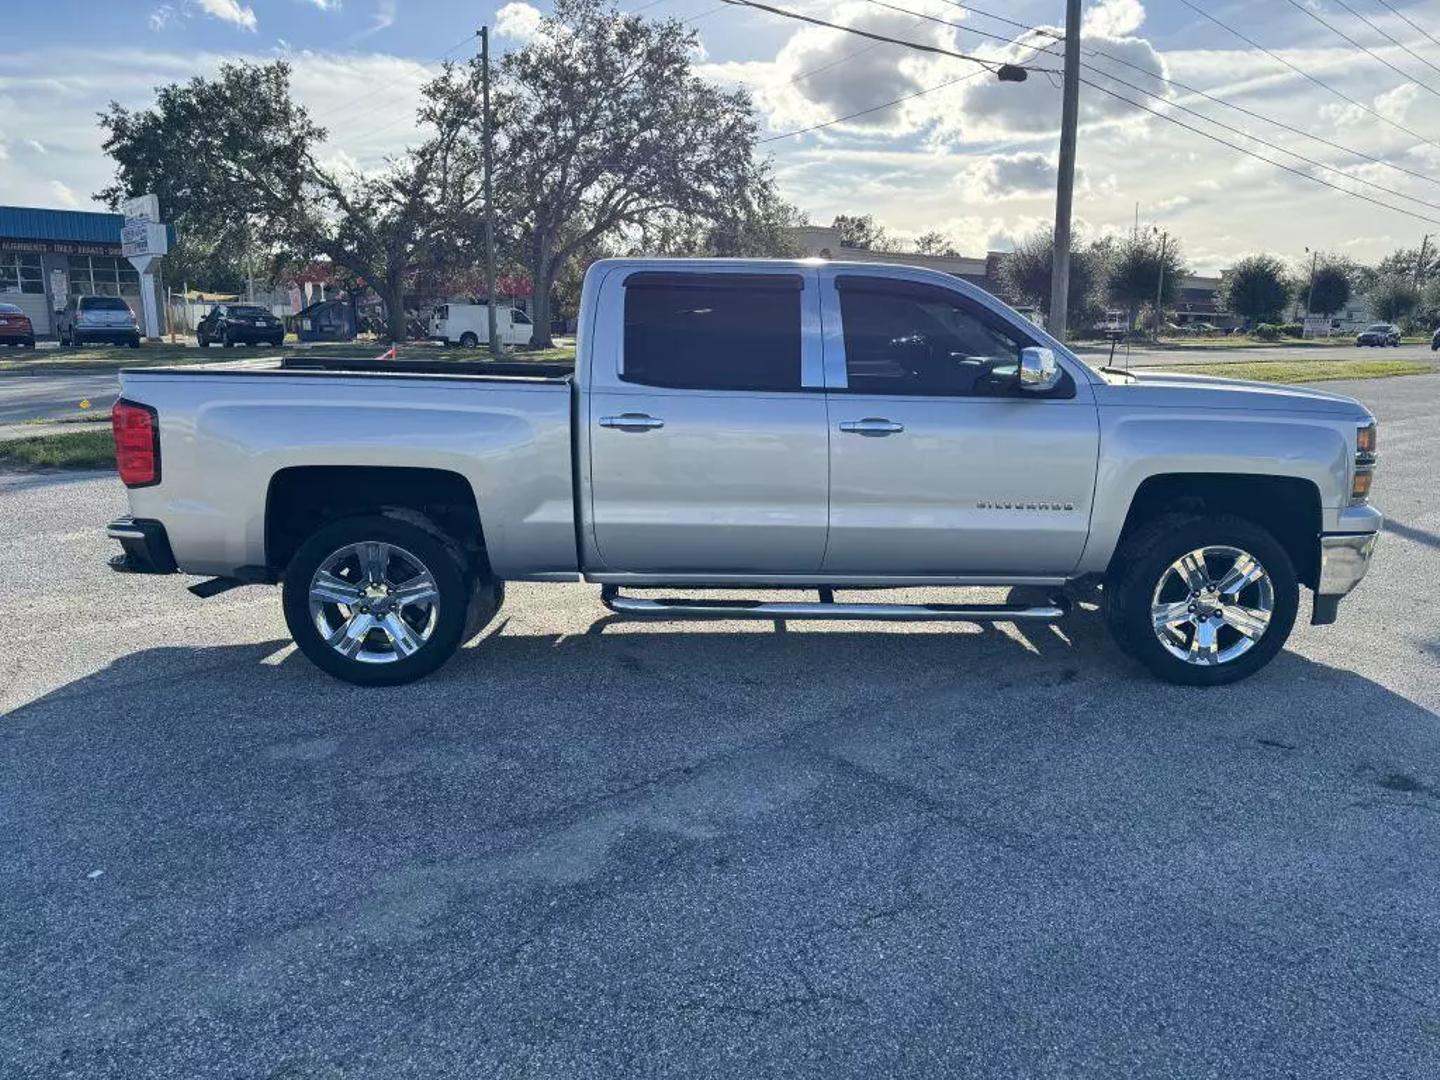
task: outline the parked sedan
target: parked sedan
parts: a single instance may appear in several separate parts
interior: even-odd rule
[[[62,346],[77,346],[96,343],[123,344],[136,349],[140,348],[140,332],[134,315],[127,303],[118,296],[82,295],[69,298],[64,309],[59,314],[57,331]]]
[[[1398,327],[1393,324],[1385,323],[1375,323],[1367,327],[1357,335],[1356,346],[1400,346],[1401,333]]]
[[[215,306],[196,326],[197,342],[201,347],[208,347],[212,342],[219,341],[227,348],[239,344],[267,344],[273,347],[281,346],[285,334],[283,323],[269,311],[257,305],[223,304]]]
[[[15,347],[23,347],[34,348],[35,338],[32,322],[19,306],[9,303],[0,303],[0,344]]]

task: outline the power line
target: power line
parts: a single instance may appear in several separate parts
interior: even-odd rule
[[[1440,67],[1417,53],[1402,41],[1392,35],[1382,27],[1356,10],[1343,0],[1334,0],[1338,5],[1404,51],[1412,57],[1440,74]]]
[[[1433,176],[1406,168],[1382,158],[1339,143],[1237,104],[1212,93],[1166,76],[1123,58],[1099,49],[1086,49],[1087,55],[1100,57],[1138,72],[1219,105],[1334,149],[1391,169],[1416,179],[1439,185],[1440,180]]]
[[[1289,4],[1332,32],[1356,48],[1362,51],[1386,67],[1435,96],[1440,97],[1440,92],[1416,79],[1403,69],[1389,61],[1371,49],[1348,35],[1324,19],[1320,15],[1296,0],[1285,0]]]
[[[959,9],[1035,33],[1052,38],[1058,41],[1064,41],[1064,34],[1049,30],[1044,28],[1036,27],[962,3],[957,0],[946,0],[944,1]],[[961,27],[965,29],[975,29],[968,27]]]
[[[1178,0],[1184,5],[1233,35],[1309,81],[1384,123],[1440,150],[1440,143],[1410,129],[1340,91],[1207,12],[1189,0]]]
[[[879,42],[903,45],[911,49],[968,61],[982,66],[992,71],[998,71],[1001,62],[918,42],[911,42],[861,29],[831,22],[800,13],[774,7],[751,0],[724,0],[729,4],[757,9],[783,17],[853,34]]]
[[[1110,72],[1101,70],[1090,64],[1082,64],[1086,69],[1129,89],[1147,96],[1230,133],[1250,140],[1270,150],[1287,155],[1308,165],[1431,209],[1440,210],[1440,205],[1362,177],[1357,177],[1333,166],[1271,142],[1242,129],[1215,119],[1185,105],[1152,92],[1125,80]],[[893,11],[926,19],[945,25],[960,28],[959,24],[933,16],[917,13],[881,0],[870,1]],[[1166,82],[1170,80],[1139,68],[1143,72]],[[1052,55],[1048,46],[1040,50]]]
[[[1440,218],[1435,218],[1396,206],[1362,193],[1341,186],[1302,170],[1270,158],[1138,102],[1082,76],[1079,81],[1097,91],[1209,140],[1304,179],[1378,207],[1418,220],[1440,225]],[[782,16],[808,22],[820,22],[811,17],[756,3],[751,0],[727,0],[733,4],[760,8]],[[970,60],[977,59],[920,43],[885,37],[880,39],[921,51],[934,52]],[[882,37],[859,29],[835,24],[821,23],[827,27],[867,37]],[[1053,73],[1053,69],[1030,68],[1029,70]],[[1288,152],[1257,139],[1269,148]],[[1159,96],[1140,90],[1152,97]]]
[[[1082,77],[1081,82],[1091,88],[1215,142],[1293,174],[1371,204],[1429,223],[1440,224],[1440,218],[1434,218],[1392,205],[1358,192],[1339,186],[1307,172],[1276,161],[1170,116]]]
[[[1435,44],[1440,47],[1440,39],[1437,39],[1421,26],[1412,20],[1399,9],[1395,7],[1386,0],[1377,0],[1375,1],[1396,15]]]
[[[332,123],[340,117],[352,114],[355,108],[368,102],[395,87],[396,79],[390,79],[365,95],[341,104],[334,110],[318,119]],[[430,58],[427,62],[442,62],[457,50],[471,43],[479,35],[472,34],[454,44],[437,56]]]
[[[967,81],[985,72],[975,71],[911,93],[871,107],[804,128],[771,136],[757,140],[757,145],[768,143],[809,133],[890,108],[904,102]]]

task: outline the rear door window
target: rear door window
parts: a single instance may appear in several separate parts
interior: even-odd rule
[[[792,391],[801,389],[801,308],[803,280],[799,275],[706,274],[643,272],[630,275],[625,285],[623,381],[651,386],[711,390]]]

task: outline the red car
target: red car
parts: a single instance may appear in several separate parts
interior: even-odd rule
[[[33,326],[30,319],[17,305],[0,302],[0,344],[15,347],[24,347],[35,348],[35,336]]]

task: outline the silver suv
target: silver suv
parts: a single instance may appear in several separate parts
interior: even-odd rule
[[[59,314],[57,332],[62,346],[78,346],[95,343],[123,345],[138,349],[140,345],[140,332],[133,312],[122,298],[114,296],[83,295],[69,298],[65,307]]]

